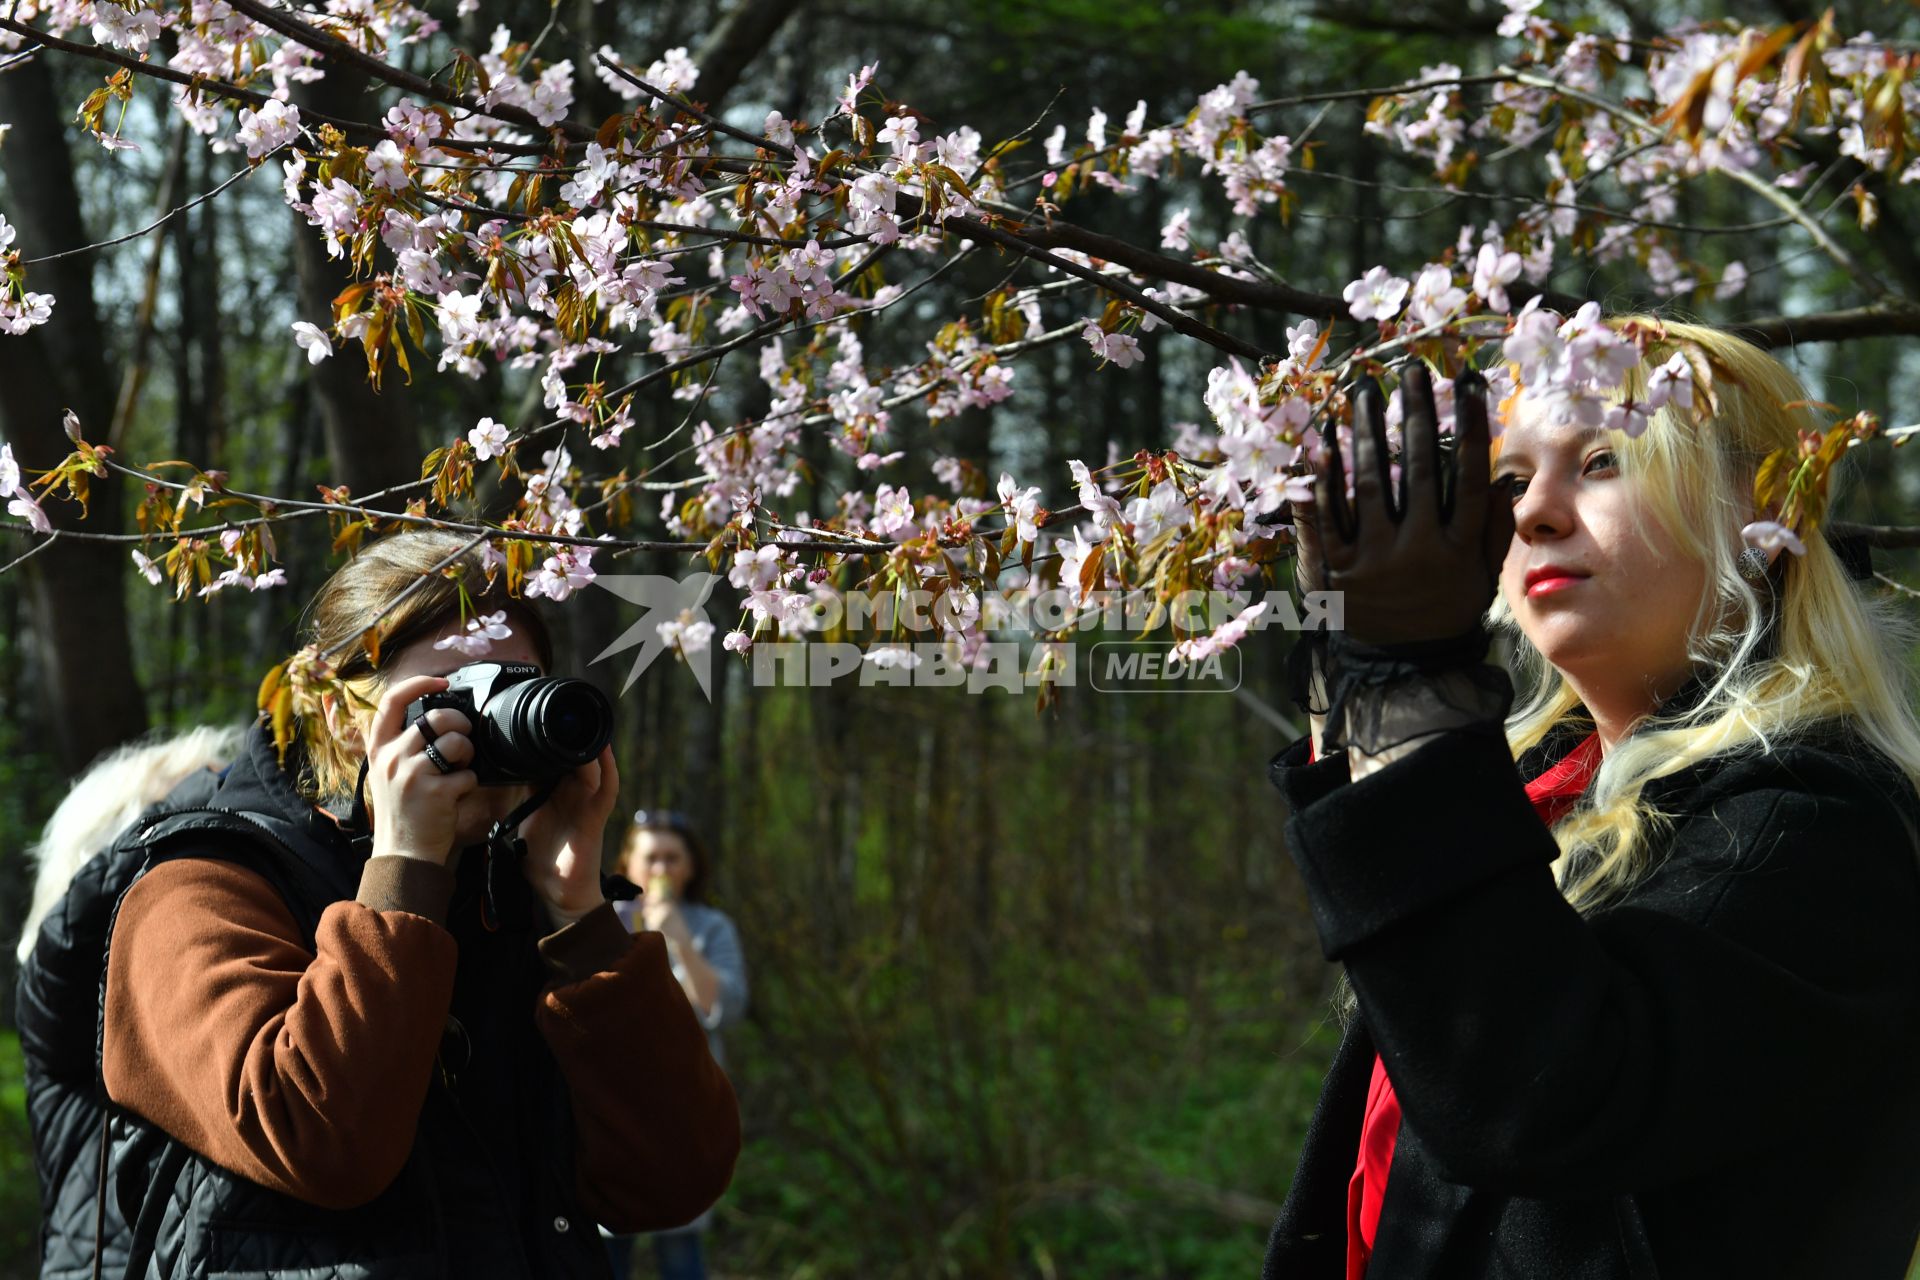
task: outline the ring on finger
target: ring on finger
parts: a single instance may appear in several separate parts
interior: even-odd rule
[[[427,717],[423,715],[413,723],[419,731],[430,748],[438,736],[438,735],[431,725]]]
[[[442,754],[434,742],[430,741],[426,745],[424,753],[440,773],[447,774],[455,771],[457,767]]]

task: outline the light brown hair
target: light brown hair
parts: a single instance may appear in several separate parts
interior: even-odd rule
[[[379,618],[379,655],[384,662],[461,617],[463,587],[468,617],[506,610],[513,629],[528,638],[546,669],[552,670],[553,644],[544,622],[529,602],[508,595],[504,573],[488,577],[482,552],[469,535],[442,530],[414,528],[390,535],[364,547],[330,577],[310,601],[302,621],[303,640],[325,652],[338,645],[333,661],[335,672],[360,697],[376,702],[386,683],[385,674],[367,650],[366,634]],[[351,743],[325,731],[317,735],[296,781],[301,791],[313,800],[346,792],[354,787],[361,756]]]

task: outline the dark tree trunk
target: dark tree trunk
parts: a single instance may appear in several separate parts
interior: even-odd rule
[[[418,479],[422,455],[416,407],[399,370],[390,366],[377,393],[368,380],[358,344],[340,346],[335,357],[314,367],[310,375],[323,426],[332,484],[346,483],[356,497]],[[331,325],[333,300],[352,280],[344,258],[329,258],[322,238],[296,213],[294,243],[300,317],[325,329]],[[296,87],[293,100],[302,108],[354,119],[378,116],[377,100],[367,95],[365,78],[335,67],[321,83]]]
[[[802,4],[804,0],[737,0],[694,53],[694,61],[700,69],[700,78],[691,94],[711,107],[717,106],[738,83],[747,66],[766,48],[786,21]]]
[[[144,731],[147,723],[141,691],[134,675],[124,588],[128,552],[122,544],[60,539],[25,564],[32,630],[45,677],[40,686],[50,734],[60,767],[75,773],[99,753]],[[62,428],[62,414],[70,407],[95,439],[105,441],[114,410],[114,387],[92,290],[93,255],[82,254],[30,268],[32,287],[56,297],[52,319],[27,334],[0,342],[0,419],[22,467],[41,470],[57,465],[72,448]],[[16,224],[26,257],[49,254],[89,244],[75,183],[63,109],[42,58],[15,65],[0,80],[0,117],[14,126],[1,155],[12,191],[8,217]],[[112,533],[124,529],[123,486],[116,477],[94,477],[86,530]],[[58,501],[45,504],[57,527],[79,526],[79,507]],[[26,548],[24,543],[9,539],[3,552],[9,560]]]

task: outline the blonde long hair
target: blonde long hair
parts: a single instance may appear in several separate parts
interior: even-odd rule
[[[1706,566],[1708,584],[1690,634],[1690,652],[1707,687],[1696,706],[1667,718],[1651,717],[1610,749],[1581,802],[1552,830],[1561,851],[1554,870],[1567,900],[1583,911],[1616,899],[1647,873],[1650,840],[1666,817],[1641,798],[1647,784],[1706,760],[1766,754],[1775,742],[1821,720],[1843,719],[1920,787],[1920,732],[1902,652],[1913,632],[1890,601],[1872,599],[1855,586],[1821,528],[1801,531],[1806,555],[1780,553],[1771,588],[1750,583],[1738,573],[1739,530],[1750,518],[1755,470],[1772,450],[1796,445],[1799,431],[1822,428],[1799,381],[1770,355],[1729,334],[1706,326],[1665,322],[1669,338],[1702,351],[1714,370],[1719,411],[1661,409],[1637,439],[1615,433],[1622,474],[1637,486],[1643,510],[1669,534],[1681,552]],[[1536,678],[1507,724],[1516,759],[1579,706],[1577,693],[1528,641],[1501,597],[1488,619],[1513,635],[1521,668]],[[1638,398],[1644,390],[1645,367],[1633,372],[1625,392]],[[1771,606],[1775,631],[1772,650],[1762,644]]]

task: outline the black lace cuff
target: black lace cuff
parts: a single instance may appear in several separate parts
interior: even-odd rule
[[[1469,631],[1442,640],[1383,646],[1360,644],[1342,631],[1328,635],[1325,655],[1328,697],[1322,747],[1328,752],[1345,746],[1373,756],[1414,739],[1449,730],[1471,728],[1499,731],[1511,706],[1514,691],[1505,669],[1485,662],[1490,640],[1483,625],[1477,624]]]
[[[1329,707],[1326,674],[1326,656],[1331,633],[1324,630],[1302,632],[1288,655],[1286,666],[1288,694],[1293,705],[1305,716],[1325,715]]]

